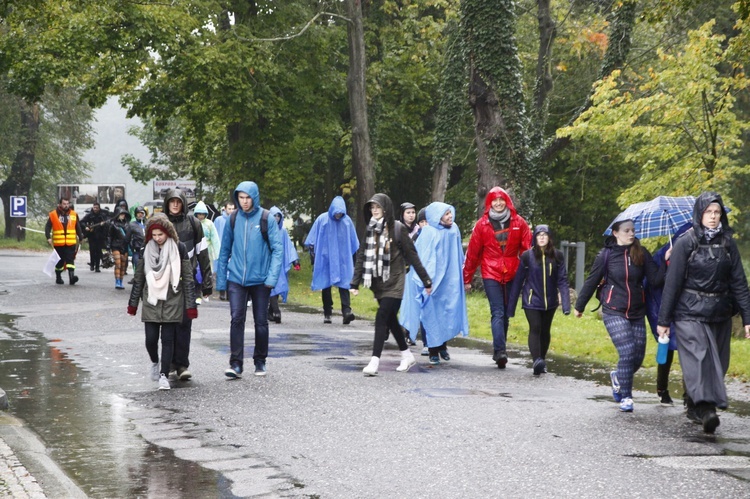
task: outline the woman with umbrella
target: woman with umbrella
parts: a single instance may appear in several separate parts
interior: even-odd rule
[[[726,408],[728,404],[724,378],[729,366],[732,317],[736,305],[741,313],[746,337],[750,339],[750,293],[739,253],[730,228],[721,196],[714,192],[705,192],[697,198],[693,211],[693,227],[675,243],[670,260],[670,268],[663,291],[657,329],[660,336],[676,334],[686,393],[687,418],[702,424],[705,433],[713,433],[720,423],[716,408]],[[671,322],[675,326],[670,330]]]
[[[645,356],[646,342],[645,314],[646,310],[643,289],[644,276],[651,286],[659,286],[663,283],[665,266],[657,267],[650,253],[643,247],[635,236],[635,225],[632,219],[624,219],[615,222],[612,226],[612,235],[605,240],[605,246],[596,257],[588,277],[584,284],[575,306],[575,315],[580,318],[586,305],[601,284],[600,297],[604,324],[618,353],[619,358],[617,368],[610,373],[614,400],[620,403],[620,412],[633,412],[632,387],[634,374],[640,367]]]

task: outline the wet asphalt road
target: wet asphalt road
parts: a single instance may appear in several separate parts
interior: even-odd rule
[[[145,350],[142,322],[125,314],[128,291],[115,291],[111,270],[96,275],[85,268],[86,254],[78,255],[81,280],[76,286],[58,286],[40,271],[47,256],[0,250],[0,314],[15,314],[14,327],[25,334],[40,334],[75,373],[49,375],[63,377],[68,390],[97,393],[34,428],[53,447],[49,454],[67,456],[60,465],[90,497],[165,495],[172,497],[318,496],[323,497],[596,497],[620,495],[635,497],[750,497],[750,435],[747,418],[724,412],[716,436],[708,436],[684,417],[681,406],[663,407],[653,394],[636,393],[634,414],[620,414],[605,385],[551,374],[533,378],[527,357],[514,357],[506,370],[497,370],[485,350],[467,347],[451,347],[451,361],[432,368],[413,346],[419,365],[407,373],[394,372],[400,358],[392,338],[387,345],[376,379],[360,374],[370,357],[373,324],[360,320],[344,327],[338,315],[331,326],[322,324],[322,316],[282,309],[283,323],[272,325],[268,376],[227,381],[229,304],[214,299],[200,307],[200,318],[194,322],[191,360],[192,382],[174,382],[172,391],[159,391],[146,375],[150,362]],[[94,433],[108,451],[60,452],[66,439],[76,440],[76,432]],[[104,476],[92,474],[81,460],[113,461]],[[30,396],[43,391],[44,377],[29,383]],[[252,355],[252,319],[248,320],[246,358]],[[103,485],[116,477],[125,484],[109,490]],[[66,428],[66,434],[49,431],[57,425]],[[71,423],[82,414],[94,415]]]

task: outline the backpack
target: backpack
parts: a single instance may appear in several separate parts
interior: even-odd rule
[[[271,247],[268,234],[268,226],[269,210],[261,208],[261,215],[260,226],[261,234],[264,240],[268,246],[271,251]],[[235,225],[238,211],[239,210],[235,210],[230,216],[230,226],[233,233]]]

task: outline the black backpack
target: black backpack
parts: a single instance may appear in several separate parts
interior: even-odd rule
[[[269,210],[261,208],[261,215],[260,228],[262,236],[271,251],[271,247],[268,234],[268,226]],[[233,232],[235,226],[237,214],[237,209],[230,216],[230,226]]]

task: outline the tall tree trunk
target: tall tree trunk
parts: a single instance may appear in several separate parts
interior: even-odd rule
[[[0,196],[3,202],[5,223],[5,238],[25,239],[25,231],[18,231],[17,225],[26,225],[26,219],[10,217],[10,196],[29,196],[31,185],[35,171],[35,157],[38,140],[40,120],[40,112],[38,103],[28,104],[22,100],[18,99],[21,110],[21,140],[19,149],[14,160],[9,174],[0,187]]]
[[[450,160],[446,158],[442,161],[440,165],[436,166],[433,172],[433,179],[432,183],[431,200],[434,201],[444,202],[447,189],[448,179],[450,168]]]
[[[528,119],[525,107],[521,67],[515,36],[516,26],[516,6],[514,0],[496,0],[489,2],[482,0],[462,0],[461,6],[464,23],[463,28],[469,55],[470,73],[469,99],[474,115],[478,176],[477,194],[480,204],[490,187],[498,185],[514,192],[521,210],[528,214],[532,209],[534,192],[538,178],[529,159]]]
[[[552,47],[556,34],[556,26],[550,12],[550,6],[551,0],[537,0],[537,12],[539,39],[534,96],[534,105],[532,127],[532,143],[535,148],[542,144],[548,113],[548,96],[553,87],[553,80],[551,72],[551,59]]]
[[[352,163],[357,182],[356,206],[360,206],[374,195],[375,177],[374,166],[371,149],[367,110],[366,89],[366,64],[363,19],[361,0],[346,0],[347,14],[350,20],[348,24],[349,66],[347,81],[352,132]],[[357,230],[360,238],[364,235],[365,224],[364,215],[362,209],[356,209]]]
[[[478,203],[477,214],[482,215],[484,208],[484,199],[491,188],[498,185],[506,187],[508,182],[501,168],[495,168],[490,142],[494,141],[502,127],[502,118],[499,113],[497,97],[493,91],[488,88],[478,71],[472,66],[470,84],[470,103],[474,113],[475,140],[477,155],[477,199]]]

